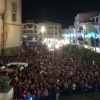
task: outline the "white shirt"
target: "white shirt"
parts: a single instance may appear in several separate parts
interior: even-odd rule
[[[77,84],[73,83],[72,88],[74,91],[76,89],[76,85]]]

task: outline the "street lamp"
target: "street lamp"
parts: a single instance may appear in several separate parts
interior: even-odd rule
[[[74,38],[73,39],[76,39],[78,37],[75,38],[75,28],[73,28],[73,36]],[[77,35],[76,34],[76,36],[77,36]],[[77,42],[76,41],[76,43],[77,43]]]
[[[59,44],[56,44],[55,47],[57,49],[59,49]]]
[[[49,43],[47,45],[50,51],[52,49],[50,49],[52,46],[53,50],[52,48],[53,54],[53,61],[54,59],[54,53],[55,49],[59,49],[60,45],[60,41],[59,41],[56,39],[50,39]]]
[[[61,62],[62,60],[62,46],[65,45],[65,41],[61,40],[59,45],[61,48]]]
[[[0,56],[1,54],[1,48],[2,50],[1,45],[1,34],[3,33],[1,33],[3,29],[2,30],[3,22],[4,19],[2,19],[2,15],[4,14],[5,4],[5,0],[0,0]],[[3,37],[3,43],[4,41],[4,35]],[[3,44],[3,50],[4,48],[4,42]]]
[[[70,33],[70,52],[71,50],[71,31]]]
[[[45,31],[45,27],[43,25],[40,30],[40,31],[43,35]],[[42,35],[42,37],[43,37],[43,36]]]
[[[48,47],[51,48],[53,46],[50,44],[48,44]]]
[[[44,33],[45,31],[45,27],[43,25],[41,28],[41,33]]]

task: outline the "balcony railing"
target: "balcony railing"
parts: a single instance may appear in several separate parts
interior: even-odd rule
[[[98,25],[98,22],[91,22],[91,25]]]

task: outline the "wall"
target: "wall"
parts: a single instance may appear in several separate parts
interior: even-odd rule
[[[87,13],[85,14],[80,14],[79,17],[79,21],[80,23],[86,21],[90,20],[91,18],[98,15],[97,13],[88,13],[90,14]]]
[[[12,25],[7,25],[7,35],[5,39],[6,39],[5,42],[5,48],[14,47],[22,45],[21,44],[21,32],[22,28],[20,26]],[[8,29],[9,29],[9,30],[8,31]]]
[[[13,98],[13,94],[14,92],[12,87],[8,93],[4,93],[0,92],[0,100],[12,100]]]
[[[21,34],[22,30],[21,21],[21,0],[6,0],[6,4],[5,15],[4,27],[5,25],[4,30],[5,35],[4,38],[4,48],[7,48],[19,46],[21,45]],[[12,21],[12,2],[16,3],[17,5],[17,10],[16,21]]]
[[[99,13],[89,12],[91,13],[80,13],[76,15],[74,23],[74,26],[77,30],[78,25],[83,22],[85,22],[96,16],[98,16]]]

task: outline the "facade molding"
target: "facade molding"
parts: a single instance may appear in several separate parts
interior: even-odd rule
[[[4,23],[5,25],[9,25],[18,26],[22,26],[22,24],[18,24],[8,23]]]

